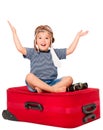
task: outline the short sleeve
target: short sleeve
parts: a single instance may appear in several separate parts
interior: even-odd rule
[[[66,48],[62,48],[64,49],[54,49],[54,50],[57,55],[59,59],[66,59]]]
[[[31,59],[34,54],[35,56],[35,52],[34,48],[26,48],[27,54],[22,56],[25,58],[30,59]]]

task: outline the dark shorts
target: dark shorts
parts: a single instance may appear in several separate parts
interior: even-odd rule
[[[59,79],[51,80],[43,80],[44,82],[51,86],[52,86],[61,81],[62,78],[57,78]],[[28,90],[32,92],[36,92],[36,90],[29,86],[27,82],[25,80]]]

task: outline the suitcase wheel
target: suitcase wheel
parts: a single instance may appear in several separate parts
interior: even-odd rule
[[[12,114],[7,110],[3,110],[2,115],[4,119],[13,120],[14,121],[18,121],[14,115]]]

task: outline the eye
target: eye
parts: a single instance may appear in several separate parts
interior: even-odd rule
[[[47,36],[45,39],[49,39]]]
[[[40,36],[39,39],[42,39]]]

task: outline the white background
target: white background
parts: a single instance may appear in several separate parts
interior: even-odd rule
[[[10,87],[20,86],[25,85],[25,77],[29,70],[29,61],[24,59],[20,53],[16,49],[12,38],[12,34],[9,25],[8,27],[7,19],[14,25],[16,29],[21,42],[23,46],[32,47],[34,38],[34,31],[37,26],[46,24],[50,26],[53,30],[55,39],[54,47],[60,48],[69,46],[73,40],[77,32],[81,30],[81,29],[89,31],[88,35],[81,38],[77,47],[75,51],[72,55],[68,56],[67,59],[62,61],[62,68],[59,69],[59,76],[70,75],[74,78],[74,83],[79,82],[88,82],[89,87],[98,88],[100,89],[101,111],[101,118],[97,120],[77,128],[75,129],[81,129],[85,130],[90,129],[101,129],[103,120],[102,116],[103,114],[102,110],[103,110],[102,100],[103,98],[102,93],[103,95],[103,82],[102,78],[103,70],[103,64],[102,59],[103,53],[102,49],[103,39],[102,35],[103,33],[103,13],[102,0],[0,0],[0,105],[0,129],[4,130],[8,128],[12,130],[25,129],[25,130],[32,129],[30,130],[39,129],[62,129],[64,128],[60,128],[35,124],[29,123],[9,121],[2,118],[2,112],[6,107],[6,89]]]

